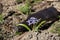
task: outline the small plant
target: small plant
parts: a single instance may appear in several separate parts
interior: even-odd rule
[[[36,26],[35,31],[38,31],[39,26],[41,28],[41,27],[45,22],[46,24],[46,21],[42,21],[42,22],[38,24],[38,26]]]
[[[30,8],[31,8],[29,0],[26,0],[24,5],[22,5],[18,7],[21,12],[25,14],[29,14],[31,12]]]
[[[3,23],[3,17],[1,13],[0,16],[0,23]]]
[[[19,24],[16,26],[22,26],[26,28],[27,30],[32,31],[33,30],[34,31],[38,31],[39,26],[40,28],[45,22],[46,24],[46,21],[42,21],[42,22],[38,24],[38,27],[37,25],[33,25],[32,29],[33,28],[32,30],[29,28],[30,27],[24,24]]]
[[[19,9],[22,13],[27,14],[28,14],[30,10],[30,6],[27,4],[20,6]]]

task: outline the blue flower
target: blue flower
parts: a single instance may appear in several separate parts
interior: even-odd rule
[[[38,18],[32,17],[27,21],[25,22],[28,22],[28,25],[34,24],[38,22],[40,20],[36,19]]]

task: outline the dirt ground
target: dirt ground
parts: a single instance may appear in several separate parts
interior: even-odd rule
[[[21,12],[18,7],[20,7],[20,6],[25,4],[25,1],[23,0],[19,3],[18,4],[16,0],[0,0],[0,14],[2,14],[4,22],[3,20],[3,23],[0,23],[0,34],[2,37],[1,36],[0,40],[60,40],[60,36],[57,34],[49,32],[51,31],[49,30],[53,28],[51,27],[45,30],[41,30],[40,34],[39,32],[34,32],[32,31],[23,33],[22,35],[16,35],[16,31],[18,30],[16,26],[18,24],[21,22],[22,22],[27,19],[27,17],[30,15],[26,15]],[[43,10],[52,6],[57,9],[58,13],[60,13],[60,2],[56,1],[51,1],[47,0],[49,1],[44,0],[43,1],[32,4],[31,10],[32,10],[31,14],[34,13],[39,12],[37,11]],[[60,24],[59,22],[55,23],[57,26],[58,24],[57,23],[59,23]],[[31,3],[33,3],[32,1]]]

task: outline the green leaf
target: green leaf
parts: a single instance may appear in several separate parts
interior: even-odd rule
[[[40,26],[41,27],[45,22],[46,24],[46,21],[45,21],[43,21],[40,23],[39,24],[35,29],[36,32]]]
[[[19,24],[16,26],[20,26],[19,25],[24,27],[28,30],[31,31],[31,30],[27,25],[23,24]]]

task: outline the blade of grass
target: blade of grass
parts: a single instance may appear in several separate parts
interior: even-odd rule
[[[35,31],[37,31],[39,27],[43,26],[41,25],[47,22],[45,21],[43,21],[40,23],[39,24],[35,29]]]
[[[28,30],[31,31],[31,30],[27,25],[23,24],[19,24],[16,26],[20,26],[19,25],[24,27]]]

